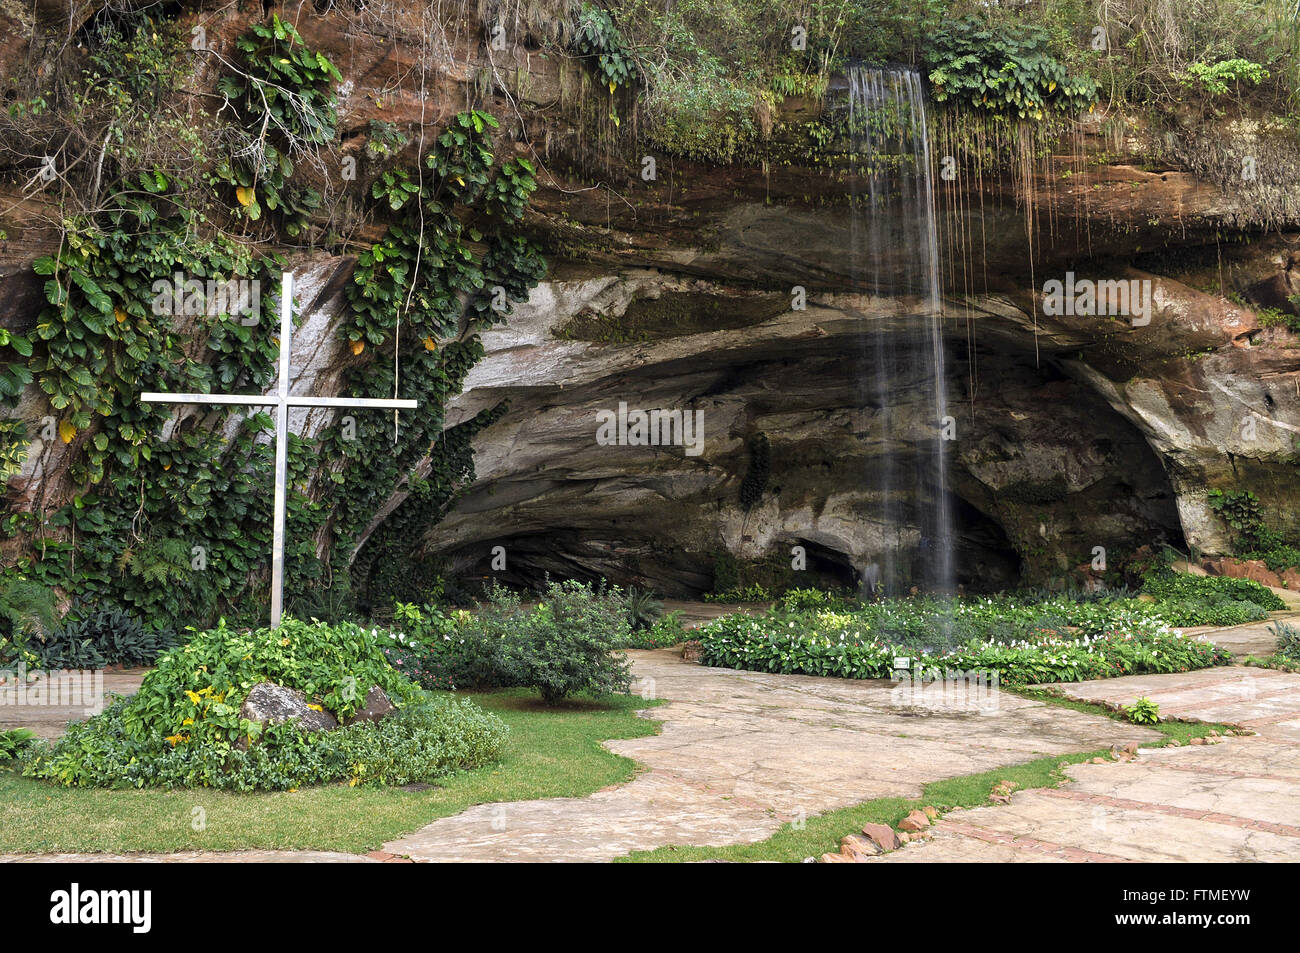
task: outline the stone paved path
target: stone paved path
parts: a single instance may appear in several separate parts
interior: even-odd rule
[[[1268,619],[1259,622],[1227,627],[1217,626],[1200,626],[1180,629],[1179,631],[1200,641],[1212,643],[1230,652],[1236,657],[1254,656],[1262,658],[1274,655],[1277,647],[1277,639],[1271,627],[1278,622],[1287,622],[1294,626],[1300,626],[1300,610],[1270,611]],[[1287,590],[1276,590],[1283,593]]]
[[[1217,744],[1141,750],[1136,761],[1076,765],[1065,770],[1071,782],[1061,787],[1014,793],[1011,805],[952,811],[937,822],[928,840],[870,860],[874,862],[1197,861],[1300,861],[1300,675],[1234,666],[1173,675],[1152,675],[1052,686],[1067,696],[1086,701],[1128,704],[1141,695],[1158,702],[1162,715],[1250,727],[1258,735],[1227,738]]]
[[[918,797],[925,783],[1055,754],[1148,740],[1154,732],[1000,693],[996,710],[987,713],[944,711],[901,704],[892,683],[774,675],[713,669],[682,661],[673,650],[631,652],[639,691],[649,690],[672,701],[650,712],[665,723],[660,736],[608,742],[607,748],[647,766],[633,782],[584,797],[477,806],[384,846],[385,851],[427,861],[605,861],[632,851],[671,844],[722,845],[766,839],[788,820],[885,796]]]
[[[10,676],[0,686],[0,731],[23,727],[30,729],[41,738],[52,740],[62,735],[69,721],[82,721],[99,711],[112,694],[132,695],[138,690],[146,669],[132,669],[100,673],[98,682],[95,676],[76,676],[77,681],[64,681],[61,688],[47,677],[42,683],[19,684]],[[74,701],[78,704],[48,704],[55,696],[60,701]],[[67,673],[50,673],[61,678]]]

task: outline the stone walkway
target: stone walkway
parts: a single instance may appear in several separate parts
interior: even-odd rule
[[[82,721],[101,710],[112,694],[131,695],[138,691],[146,669],[111,671],[88,675],[57,672],[45,674],[42,681],[20,685],[10,676],[0,686],[0,731],[16,728],[28,728],[41,738],[52,740],[63,735],[69,721]],[[48,704],[52,700],[67,702],[75,700],[76,704]]]
[[[1151,731],[1001,693],[989,713],[945,711],[905,703],[891,682],[786,676],[708,668],[682,661],[674,650],[631,652],[639,691],[671,699],[649,714],[665,723],[659,736],[607,742],[606,747],[647,767],[632,782],[585,797],[477,806],[384,846],[385,851],[426,861],[598,861],[665,845],[725,845],[766,839],[787,821],[885,796],[918,797],[925,783],[1061,753],[1099,748],[1157,737]]]
[[[1260,658],[1270,657],[1276,653],[1277,639],[1271,628],[1276,622],[1284,622],[1300,627],[1300,611],[1284,610],[1269,613],[1269,618],[1259,622],[1227,627],[1217,626],[1201,626],[1179,629],[1182,634],[1194,637],[1198,641],[1212,643],[1228,651],[1238,658],[1253,656]]]
[[[868,861],[916,863],[952,862],[1173,861],[1185,862],[1300,861],[1300,675],[1232,666],[1173,675],[1151,675],[1050,686],[1070,698],[1101,703],[1126,704],[1143,695],[1160,704],[1161,715],[1193,720],[1230,723],[1256,730],[1255,736],[1225,738],[1220,743],[1140,750],[1136,760],[1071,766],[1065,770],[1071,784],[1013,794],[1011,804],[950,812],[934,825],[930,838]]]

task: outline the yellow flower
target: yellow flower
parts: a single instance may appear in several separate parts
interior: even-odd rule
[[[192,691],[187,690],[183,693],[191,700],[192,703],[197,704],[201,701],[201,697],[199,694]]]
[[[185,718],[182,722],[182,726],[191,726],[194,722],[193,718]]]
[[[319,712],[323,711],[322,706],[313,704],[308,704],[307,707],[311,710]]]

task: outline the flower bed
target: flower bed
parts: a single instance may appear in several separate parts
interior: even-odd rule
[[[906,658],[911,672],[958,670],[996,672],[1002,684],[1013,685],[1100,678],[1143,673],[1180,672],[1227,662],[1228,655],[1212,646],[1183,637],[1169,628],[1155,611],[1141,604],[1069,603],[1063,600],[1032,604],[995,600],[941,602],[937,600],[889,600],[852,611],[774,612],[764,616],[728,615],[698,630],[705,665],[769,672],[855,678],[889,678],[898,666],[896,660]]]
[[[387,639],[378,631],[347,623],[332,626],[287,619],[278,628],[242,633],[221,625],[162,655],[136,695],[120,700],[90,720],[73,726],[54,745],[36,744],[23,754],[25,775],[73,786],[136,787],[209,787],[240,790],[281,790],[328,782],[403,784],[428,781],[496,760],[505,742],[506,726],[467,700],[433,700],[389,664],[382,650]],[[378,722],[363,721],[328,731],[304,732],[295,721],[259,723],[241,716],[241,706],[253,685],[266,681],[302,692],[312,710],[332,712],[342,722],[360,711],[372,686],[379,686],[398,709]]]

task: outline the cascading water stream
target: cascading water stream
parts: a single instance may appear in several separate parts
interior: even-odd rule
[[[854,194],[853,237],[854,270],[859,285],[873,294],[894,296],[910,303],[901,322],[867,311],[861,340],[860,393],[868,415],[869,439],[879,447],[870,476],[875,523],[879,526],[879,558],[863,575],[871,586],[894,592],[911,582],[947,593],[955,588],[952,523],[943,424],[947,415],[939,254],[927,119],[920,76],[915,70],[855,67],[849,71],[849,124],[856,161],[864,164],[865,191]],[[919,396],[924,411],[915,410]]]

